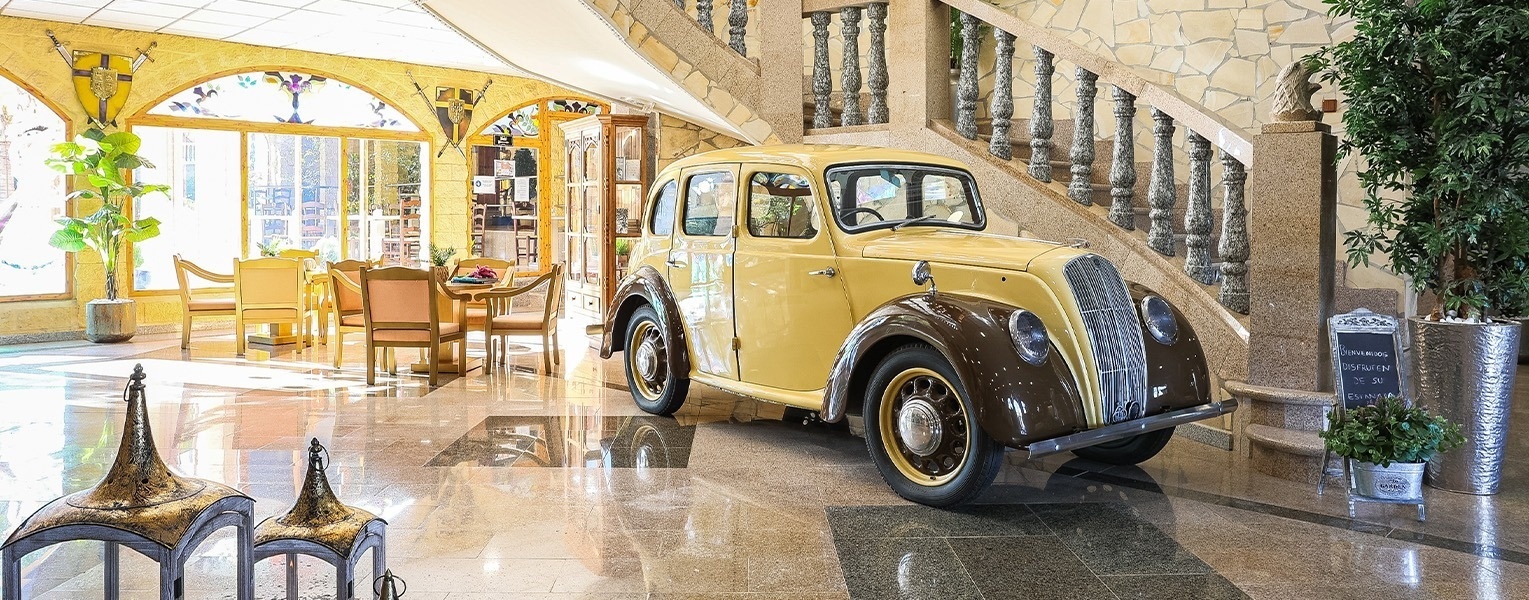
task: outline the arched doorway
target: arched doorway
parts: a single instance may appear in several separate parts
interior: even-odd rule
[[[553,140],[559,123],[610,110],[609,105],[593,100],[560,96],[540,98],[500,114],[468,140],[471,176],[469,233],[472,254],[515,261],[517,271],[524,273],[541,273],[560,258],[555,255],[552,232],[561,231],[565,216],[560,195],[552,192],[561,189],[561,181],[552,181],[554,175],[561,177],[563,159],[560,140]]]
[[[133,246],[133,291],[152,294],[176,288],[170,256],[176,254],[215,270],[227,271],[232,260],[293,248],[317,251],[321,260],[361,259],[412,265],[420,261],[429,244],[429,134],[387,100],[364,87],[321,72],[284,68],[241,69],[215,74],[158,99],[128,121],[129,128],[144,139],[140,153],[157,166],[142,175],[150,181],[171,184],[171,194],[140,199],[137,211],[161,219],[161,236]]]

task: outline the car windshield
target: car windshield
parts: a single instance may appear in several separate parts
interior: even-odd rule
[[[986,224],[975,184],[970,175],[964,171],[927,165],[903,164],[872,164],[834,167],[828,170],[826,176],[835,218],[842,230],[852,232],[891,227],[945,226],[981,230]]]

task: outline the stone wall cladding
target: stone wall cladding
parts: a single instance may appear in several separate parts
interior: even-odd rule
[[[660,171],[679,159],[699,153],[718,149],[739,147],[749,145],[748,143],[690,122],[666,115],[660,115],[659,148],[656,162],[657,168]]]

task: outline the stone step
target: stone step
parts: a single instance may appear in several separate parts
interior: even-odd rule
[[[1315,485],[1320,477],[1325,446],[1316,432],[1291,430],[1257,424],[1250,424],[1243,430],[1249,442],[1250,462],[1258,471],[1271,476]],[[1341,469],[1341,462],[1335,458],[1328,463],[1328,470]],[[1335,485],[1341,490],[1344,484],[1340,481]]]
[[[1311,432],[1321,431],[1324,427],[1327,414],[1336,401],[1332,392],[1318,392],[1251,385],[1236,381],[1226,381],[1223,386],[1232,396],[1251,407],[1250,423],[1268,427]]]

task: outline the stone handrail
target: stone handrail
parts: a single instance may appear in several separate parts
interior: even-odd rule
[[[745,40],[748,23],[748,0],[727,0],[728,18],[727,45],[740,55],[748,56]],[[694,0],[696,23],[706,32],[716,35],[714,23],[714,10],[716,9],[714,0]],[[682,10],[686,10],[686,0],[674,0],[675,4]]]

